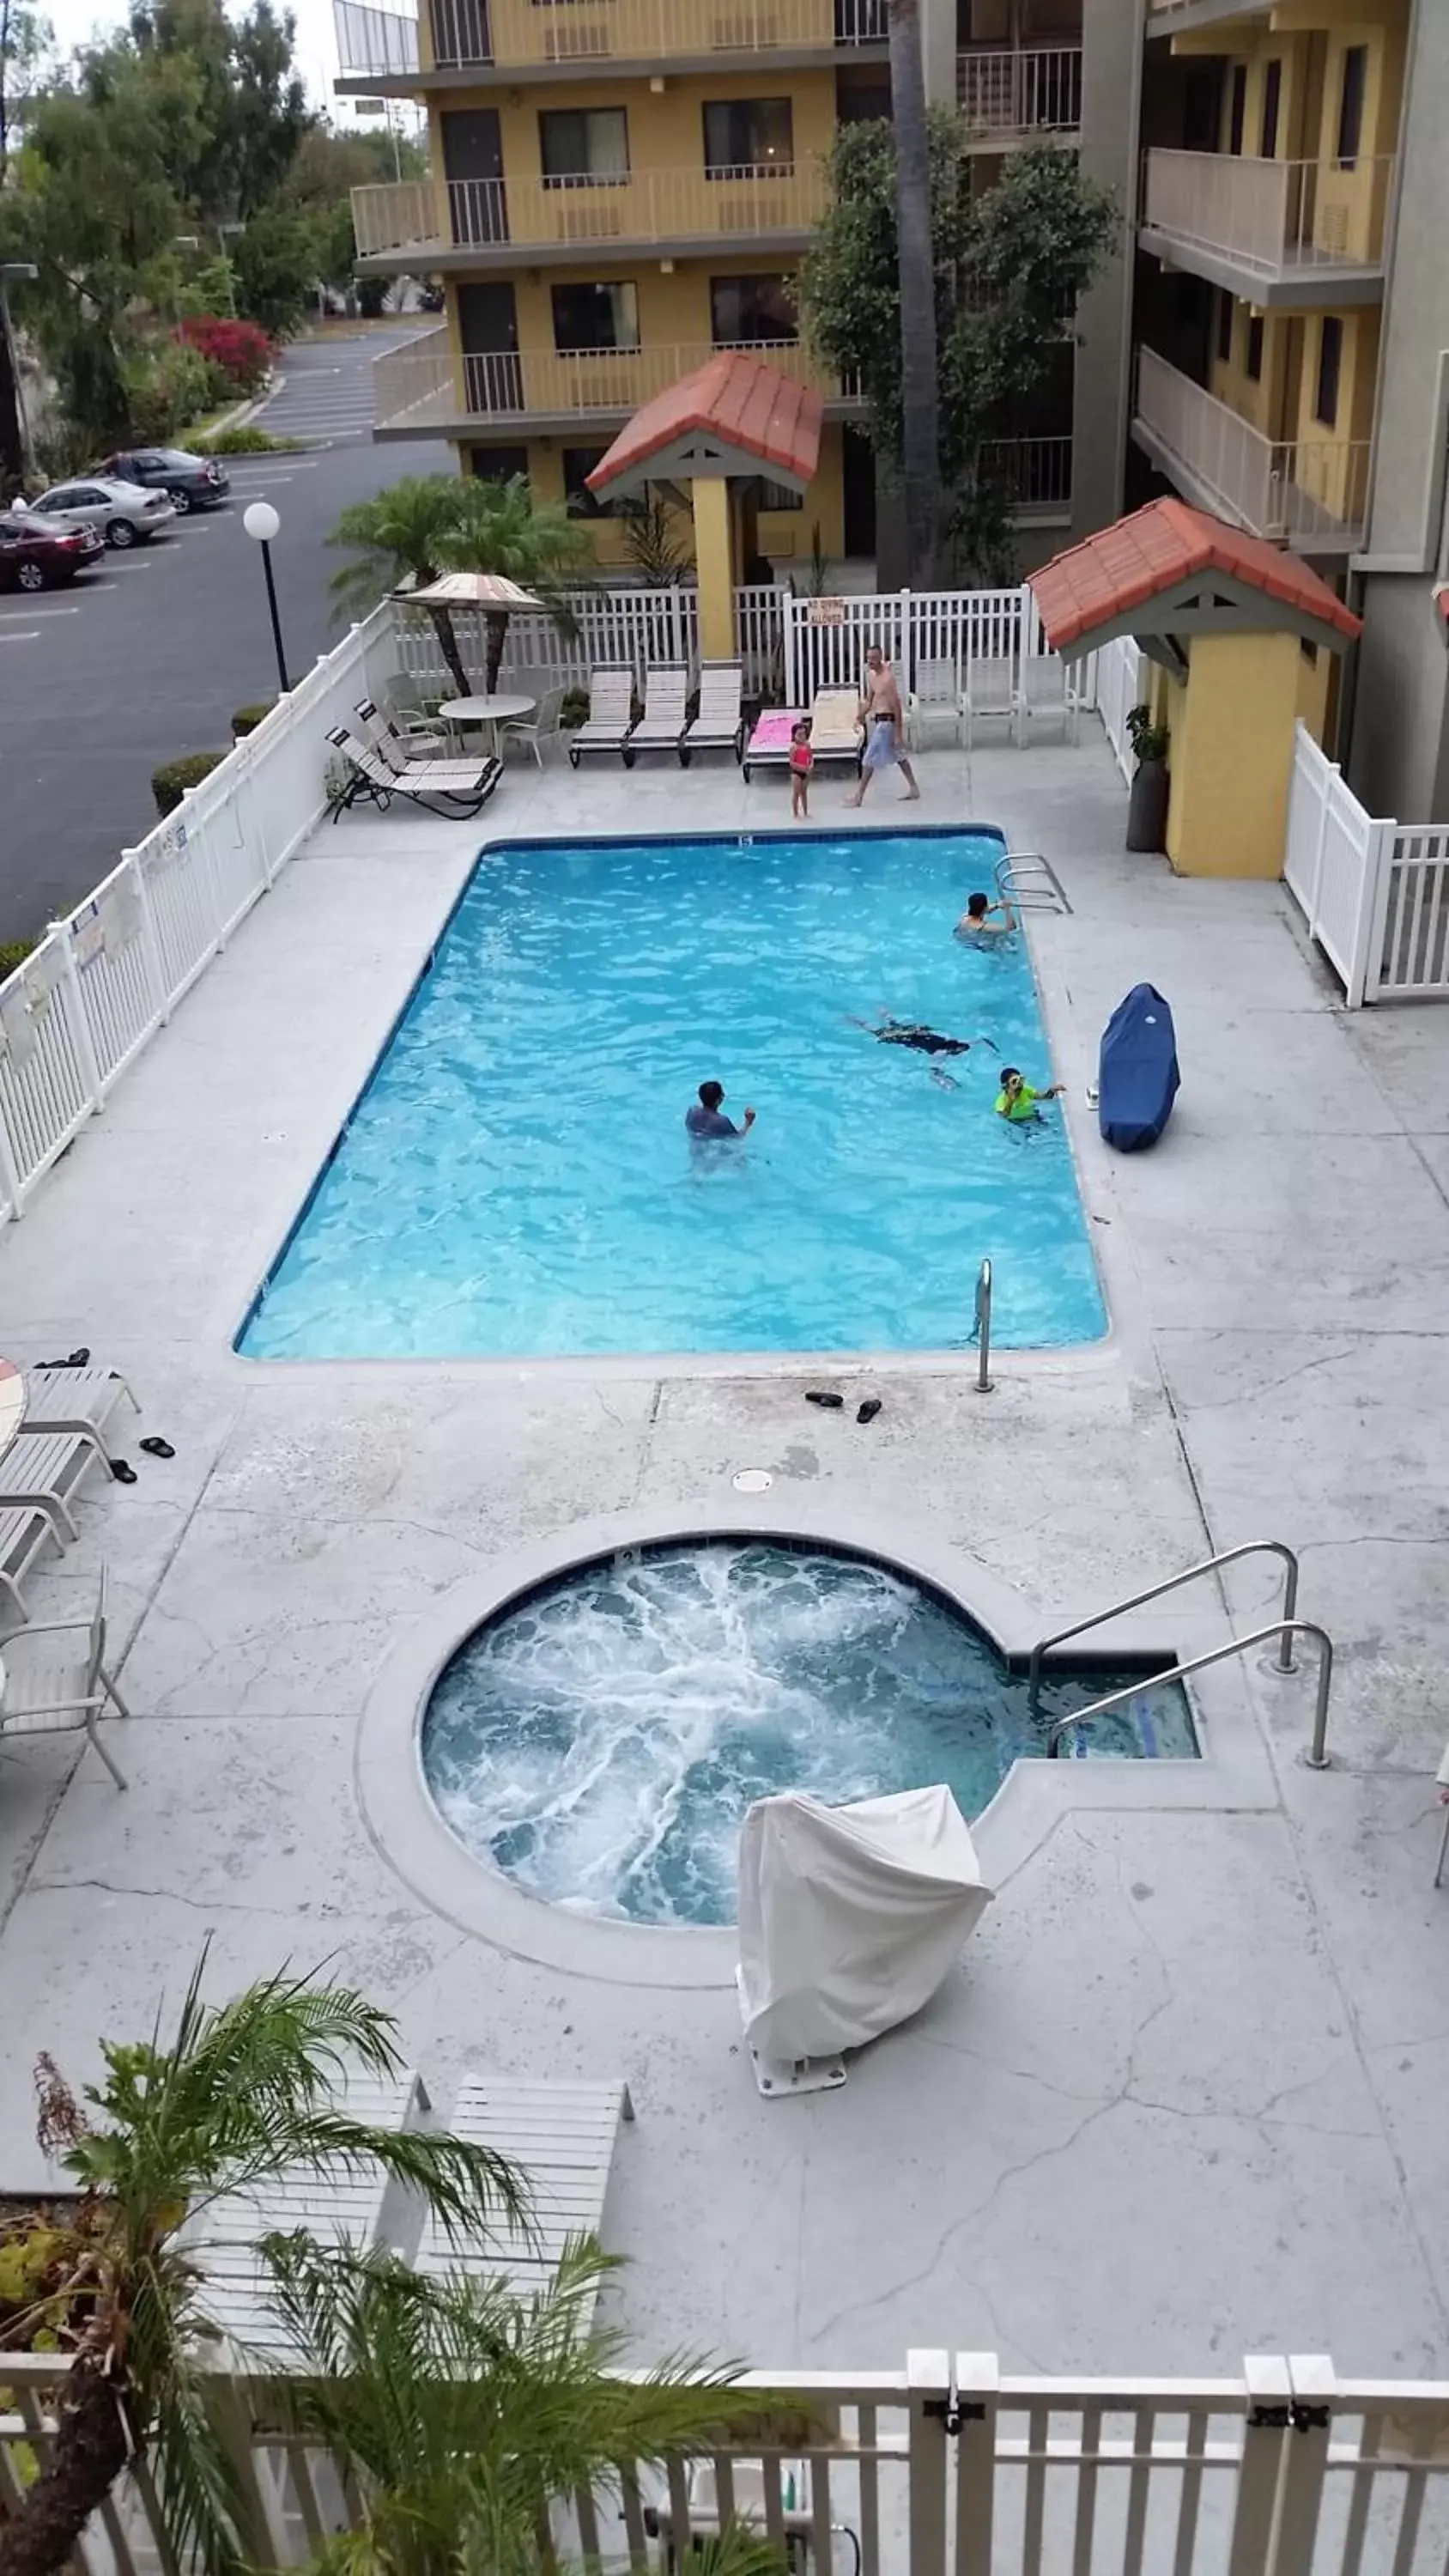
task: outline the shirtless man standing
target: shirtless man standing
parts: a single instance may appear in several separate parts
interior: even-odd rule
[[[878,644],[867,651],[865,690],[859,713],[867,735],[859,785],[855,794],[846,800],[849,805],[859,807],[876,771],[898,765],[908,785],[904,802],[919,799],[920,791],[904,749],[904,711],[895,675]]]

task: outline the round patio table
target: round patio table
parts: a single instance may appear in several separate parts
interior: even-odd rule
[[[533,696],[517,693],[492,693],[442,700],[437,710],[439,717],[451,726],[485,728],[489,734],[494,757],[499,753],[498,726],[506,720],[522,718],[534,712],[537,702]]]
[[[8,1449],[22,1425],[27,1401],[24,1377],[17,1363],[7,1359],[0,1359],[0,1457]]]

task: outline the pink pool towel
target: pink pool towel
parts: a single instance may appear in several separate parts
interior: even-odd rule
[[[793,727],[801,721],[802,710],[770,709],[762,712],[751,733],[745,751],[743,765],[745,782],[749,783],[752,767],[787,768]]]

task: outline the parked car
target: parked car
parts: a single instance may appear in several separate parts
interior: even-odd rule
[[[175,506],[166,492],[149,490],[124,481],[87,477],[56,485],[24,508],[26,515],[37,515],[75,526],[85,524],[98,528],[111,546],[122,549],[149,541],[175,518]]]
[[[72,581],[77,573],[104,555],[104,538],[89,524],[77,527],[37,525],[30,513],[0,512],[0,590],[15,589],[31,593]]]
[[[170,495],[178,514],[220,506],[229,498],[229,476],[219,460],[176,449],[154,447],[119,452],[105,459],[99,470],[106,476],[152,490],[161,490]]]

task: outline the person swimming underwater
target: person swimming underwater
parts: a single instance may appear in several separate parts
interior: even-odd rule
[[[981,1035],[973,1042],[943,1034],[920,1022],[903,1021],[884,1011],[876,1025],[855,1018],[852,1024],[862,1028],[880,1043],[899,1045],[934,1056],[966,1054],[973,1043],[986,1045],[996,1052],[995,1041]]]

